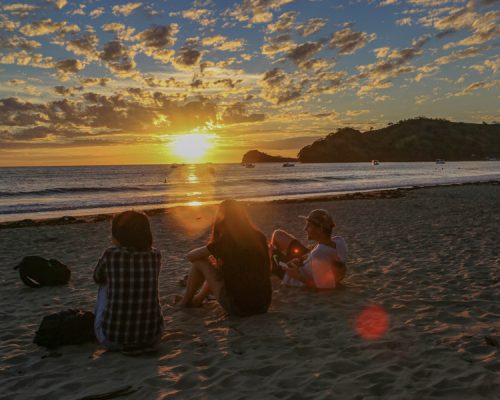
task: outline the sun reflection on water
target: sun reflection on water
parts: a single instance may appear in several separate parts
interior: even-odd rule
[[[199,181],[199,180],[198,176],[193,173],[190,173],[187,178],[187,181],[190,183],[198,183]]]

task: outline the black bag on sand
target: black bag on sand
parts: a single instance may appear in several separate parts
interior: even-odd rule
[[[36,333],[33,341],[35,344],[49,348],[55,348],[64,345],[75,345],[96,340],[94,332],[94,315],[92,312],[73,309],[69,309],[53,314],[44,317]]]
[[[20,264],[13,268],[15,269],[19,269],[20,278],[27,286],[32,287],[51,286],[65,284],[70,280],[71,272],[68,267],[57,260],[53,259],[48,260],[42,257],[36,256],[28,256],[23,258]]]

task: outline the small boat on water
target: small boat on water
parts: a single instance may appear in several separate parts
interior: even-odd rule
[[[435,163],[438,164],[445,164],[445,160],[441,159],[436,159]]]
[[[379,165],[379,161],[377,160],[373,160],[372,159],[371,164],[375,166],[375,165]]]
[[[246,163],[245,166],[245,168],[254,168],[255,166],[254,164],[250,163]]]
[[[295,165],[295,164],[288,162],[285,163],[281,166],[286,167],[294,167]]]

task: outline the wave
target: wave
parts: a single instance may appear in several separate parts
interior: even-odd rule
[[[174,186],[183,187],[183,185],[192,187],[192,183],[188,181],[172,181],[162,183],[146,185],[104,187],[100,186],[92,187],[61,187],[49,188],[31,191],[17,191],[13,192],[5,191],[0,191],[0,198],[17,197],[26,197],[43,196],[76,194],[107,193],[127,193],[161,191],[169,190]],[[323,182],[335,180],[341,181],[351,179],[357,179],[354,177],[340,177],[324,176],[322,177],[300,178],[252,178],[241,180],[224,179],[219,181],[209,182],[217,186],[235,186],[245,184],[268,184],[272,185],[280,183],[283,184],[305,184],[313,182]],[[200,186],[208,182],[200,181]]]
[[[156,189],[164,188],[165,184],[157,185],[129,186],[107,187],[76,187],[62,188],[62,187],[42,189],[43,190],[8,192],[0,192],[0,197],[30,196],[37,196],[56,195],[86,193],[105,193],[128,192],[141,192],[150,191]]]
[[[246,180],[254,183],[267,183],[271,184],[280,183],[299,183],[322,182],[335,180],[342,181],[350,179],[355,179],[355,177],[343,177],[325,176],[320,177],[300,178],[272,178],[268,179],[264,178],[253,178]]]

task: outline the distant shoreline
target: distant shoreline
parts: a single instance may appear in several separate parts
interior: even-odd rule
[[[83,168],[87,167],[91,168],[96,167],[126,167],[135,166],[139,167],[144,166],[162,166],[169,167],[173,165],[177,165],[179,166],[183,165],[187,166],[192,165],[241,165],[242,161],[236,161],[232,162],[211,162],[189,163],[182,164],[180,163],[168,163],[146,164],[95,164],[89,165],[85,164],[67,165],[0,165],[0,169],[31,168]],[[344,162],[302,162],[297,159],[296,164],[370,164],[371,160],[364,161]],[[475,159],[459,160],[445,159],[446,163],[465,162],[469,162],[473,163],[480,162],[493,162],[500,161],[500,158],[496,159]],[[383,159],[379,159],[380,163],[386,164],[399,163],[435,163],[435,160],[413,161],[384,161]],[[279,161],[265,162],[260,162],[252,162],[255,164],[282,164],[284,163]]]
[[[410,186],[406,187],[360,191],[344,192],[332,194],[301,195],[296,197],[278,198],[264,198],[260,199],[254,198],[240,200],[250,206],[263,203],[280,204],[306,203],[330,201],[351,200],[382,199],[387,199],[403,197],[410,191],[442,187],[459,186],[484,185],[500,185],[500,180],[490,180],[488,181],[480,181],[461,183]],[[98,222],[111,219],[113,215],[120,211],[83,215],[67,215],[59,217],[47,218],[25,219],[10,221],[0,222],[0,229],[7,229],[39,226],[72,224]],[[209,207],[217,204],[221,201],[205,202],[199,205],[176,205],[153,208],[143,208],[137,207],[137,209],[143,211],[150,216],[165,213],[177,208],[204,207]],[[135,208],[132,206],[126,209]]]

